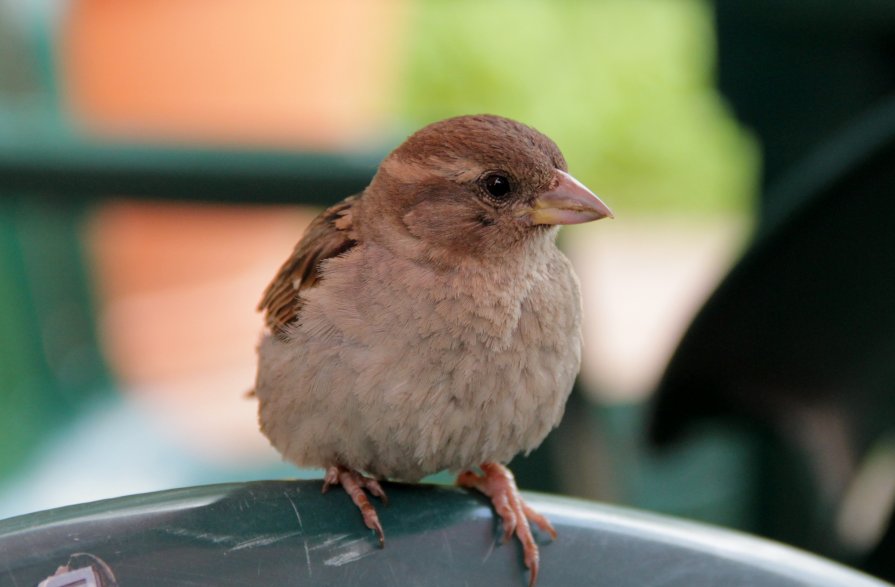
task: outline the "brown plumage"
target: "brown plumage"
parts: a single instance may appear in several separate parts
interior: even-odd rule
[[[580,304],[577,281],[566,258],[555,248],[556,225],[590,221],[612,215],[603,203],[567,173],[566,162],[554,142],[533,129],[512,120],[486,115],[459,117],[432,124],[411,136],[384,160],[367,190],[324,211],[310,226],[265,293],[261,305],[270,332],[261,339],[256,387],[261,428],[278,450],[298,465],[326,468],[324,488],[341,484],[361,510],[366,524],[384,541],[383,529],[366,493],[385,498],[377,479],[415,480],[444,469],[462,472],[457,482],[491,496],[508,537],[516,534],[522,542],[533,585],[538,573],[538,551],[527,520],[554,534],[549,522],[526,507],[504,462],[537,446],[559,420],[580,363]]]
[[[271,331],[279,335],[283,333],[285,328],[296,320],[301,310],[301,300],[298,294],[304,289],[312,287],[319,281],[319,265],[321,261],[345,252],[357,243],[351,225],[351,206],[358,196],[351,196],[327,209],[313,220],[302,239],[298,242],[292,254],[280,268],[276,276],[266,289],[257,309],[264,312],[267,326]]]

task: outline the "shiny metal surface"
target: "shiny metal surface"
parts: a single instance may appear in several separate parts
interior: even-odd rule
[[[484,498],[453,487],[387,484],[390,506],[377,505],[386,531],[386,548],[378,549],[376,537],[364,527],[357,511],[345,494],[336,490],[322,496],[320,481],[272,481],[197,487],[127,497],[36,513],[0,521],[0,586],[34,586],[81,553],[76,560],[106,564],[121,587],[159,586],[396,585],[526,585],[519,544],[501,544],[492,509]],[[561,536],[554,543],[543,537],[540,587],[580,585],[695,586],[704,585],[786,587],[799,585],[868,587],[886,584],[787,547],[732,532],[618,508],[553,497],[530,495],[530,504],[551,518]]]

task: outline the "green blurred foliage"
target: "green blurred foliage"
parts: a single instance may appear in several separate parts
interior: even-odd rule
[[[528,123],[555,139],[566,155],[572,172],[598,193],[616,210],[646,212],[737,212],[749,209],[757,185],[758,153],[753,141],[738,125],[714,88],[715,45],[710,8],[699,0],[418,0],[413,18],[401,116],[414,128],[452,115],[487,112],[504,115]]]

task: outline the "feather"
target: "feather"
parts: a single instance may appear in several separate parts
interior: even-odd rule
[[[267,287],[257,309],[265,313],[265,322],[272,332],[280,336],[284,334],[286,327],[299,319],[302,303],[299,292],[315,286],[320,280],[320,262],[342,254],[354,247],[357,242],[351,215],[352,207],[359,199],[358,194],[349,197],[325,210],[313,220],[302,237],[296,245],[291,255],[280,268],[272,282]]]

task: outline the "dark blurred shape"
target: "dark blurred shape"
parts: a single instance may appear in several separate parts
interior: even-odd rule
[[[821,143],[846,127],[859,115],[890,94],[895,86],[895,4],[886,0],[863,0],[858,2],[802,0],[720,0],[715,2],[719,65],[718,84],[740,119],[757,133],[762,144],[764,187],[772,186]],[[765,190],[761,204],[772,207],[776,204]]]
[[[755,502],[757,532],[870,568],[882,577],[895,578],[895,555],[891,540],[880,541],[870,566],[865,552],[853,552],[836,529],[836,514],[868,450],[895,422],[895,113],[895,4],[886,2],[824,3],[791,0],[784,2],[717,2],[721,87],[742,119],[757,131],[764,147],[766,170],[758,232],[752,246],[697,316],[676,352],[659,387],[651,433],[658,445],[668,445],[697,428],[705,418],[723,418],[762,442]]]
[[[264,482],[198,487],[136,496],[47,511],[0,522],[0,581],[32,586],[77,554],[95,567],[100,560],[120,584],[133,587],[188,584],[197,586],[314,584],[319,585],[523,585],[527,581],[516,542],[501,544],[491,509],[480,496],[451,487],[389,484],[390,507],[380,509],[388,538],[382,550],[345,495],[321,494],[319,481]],[[561,537],[543,546],[538,585],[650,585],[659,578],[662,585],[696,587],[705,585],[787,587],[800,585],[866,587],[885,587],[881,582],[797,551],[719,529],[565,499],[532,496],[528,502],[551,518]]]
[[[332,153],[211,147],[191,147],[109,142],[98,143],[62,134],[56,136],[13,140],[0,134],[0,189],[44,194],[48,198],[83,204],[122,194],[132,198],[148,198],[154,200],[180,200],[225,203],[329,205],[340,196],[360,192],[372,177],[381,158],[379,152]]]
[[[866,565],[866,571],[875,575],[890,577],[892,576],[892,559],[895,552],[895,516],[892,516],[889,521],[887,530],[877,546],[871,554],[867,557]]]

